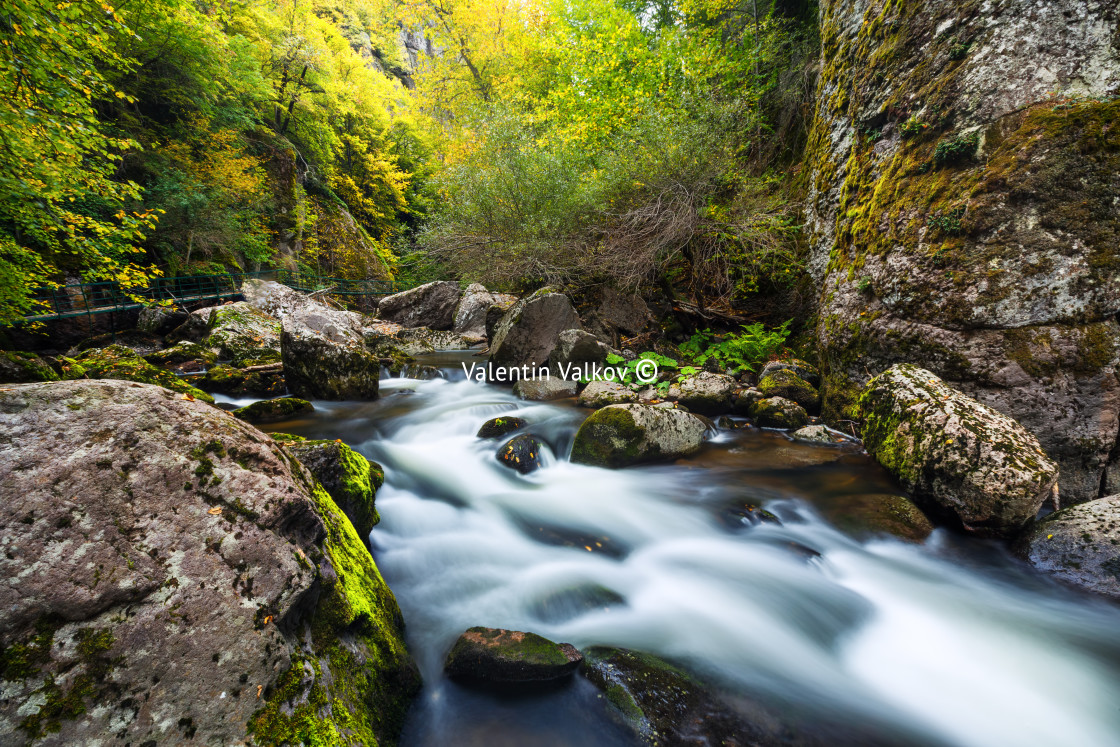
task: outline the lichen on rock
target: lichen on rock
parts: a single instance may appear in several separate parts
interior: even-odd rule
[[[860,398],[865,449],[885,467],[926,511],[940,518],[955,522],[969,531],[988,536],[1012,536],[1028,523],[1057,488],[1058,467],[1045,455],[1034,436],[1012,419],[956,391],[928,371],[910,364],[899,364],[873,379]]]
[[[698,417],[682,410],[664,408],[634,403],[607,406],[592,413],[584,422],[576,433],[570,458],[572,462],[615,468],[652,461],[670,460],[689,455],[700,449],[709,426]]]

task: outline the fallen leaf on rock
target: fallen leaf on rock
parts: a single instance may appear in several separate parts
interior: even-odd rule
[[[208,514],[217,515],[222,513],[222,508],[217,506],[216,506],[208,510]]]
[[[195,397],[193,396],[189,393],[185,393],[182,395],[182,399],[188,401],[195,401]]]

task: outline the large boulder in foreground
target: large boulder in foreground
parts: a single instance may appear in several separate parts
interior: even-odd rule
[[[291,314],[282,321],[281,349],[287,386],[293,395],[307,399],[352,400],[372,399],[377,398],[380,374],[380,357],[366,349],[360,315],[350,312],[308,308]]]
[[[449,330],[453,327],[461,293],[459,285],[456,281],[436,281],[383,298],[378,305],[378,316],[382,319],[394,322],[406,327],[427,327],[434,330]]]
[[[375,506],[376,491],[384,483],[383,469],[339,440],[299,440],[286,444],[287,451],[310,471],[352,523],[358,535],[368,548],[370,532],[380,519]]]
[[[1036,515],[1045,500],[1055,494],[1058,475],[1057,466],[1044,454],[1036,438],[1010,418],[954,390],[931,373],[912,364],[899,364],[871,380],[860,398],[864,447],[887,469],[928,513],[955,521],[969,531],[988,536],[1012,536]]]
[[[539,366],[545,365],[558,344],[560,334],[567,329],[580,329],[580,320],[570,300],[562,294],[543,289],[515,303],[507,312],[498,324],[491,339],[491,365],[504,367]]]
[[[571,644],[563,643],[558,644],[533,633],[481,627],[473,627],[464,632],[453,646],[447,657],[445,669],[450,677],[471,682],[507,683],[541,682],[568,676],[579,667],[583,657]]]
[[[153,385],[105,380],[16,385],[0,392],[0,519],[7,551],[0,555],[0,617],[4,694],[0,702],[0,744],[22,746],[45,736],[54,744],[89,744],[95,739],[134,744],[296,744],[383,743],[394,739],[418,679],[405,647],[397,604],[348,520],[306,470],[263,433],[217,409]]]
[[[572,462],[616,468],[639,463],[674,459],[695,453],[701,447],[708,425],[698,417],[682,410],[634,403],[608,406],[598,410],[588,417],[577,431],[570,458]]]
[[[1034,567],[1076,587],[1106,595],[1120,602],[1120,495],[1113,495],[1084,503],[1053,513],[1032,527],[1019,542],[1018,551]]]

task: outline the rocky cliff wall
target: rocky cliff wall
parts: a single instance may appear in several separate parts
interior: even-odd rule
[[[818,333],[824,374],[826,416],[832,421],[859,420],[855,404],[860,385],[895,362],[915,362],[1025,425],[1060,464],[1062,501],[1069,504],[1120,490],[1116,440],[1120,419],[1120,323],[1120,7],[1112,0],[1005,1],[826,0],[821,7],[822,69],[807,157],[811,173],[808,211],[814,276],[821,289]]]

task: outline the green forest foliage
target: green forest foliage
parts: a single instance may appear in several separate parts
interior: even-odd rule
[[[406,0],[131,0],[127,4],[9,0],[0,7],[0,325],[32,313],[31,291],[74,280],[113,280],[126,289],[145,285],[152,277],[285,266],[351,278],[461,277],[515,290],[551,281],[672,282],[697,294],[732,296],[788,286],[796,275],[796,247],[784,179],[771,174],[790,162],[802,127],[815,47],[815,7],[792,0],[574,0]],[[402,28],[428,48],[412,63],[402,42]]]

